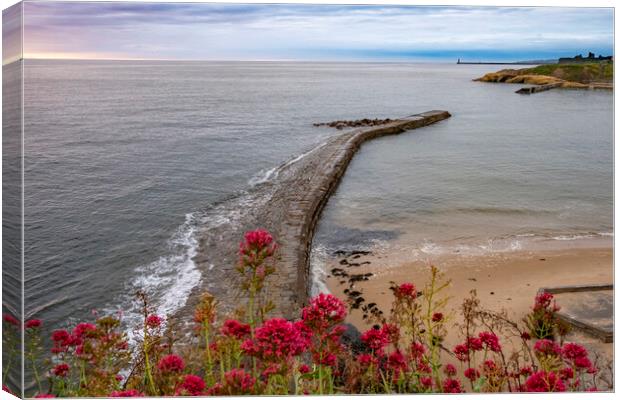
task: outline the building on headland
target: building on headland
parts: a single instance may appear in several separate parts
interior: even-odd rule
[[[613,62],[613,56],[605,56],[599,55],[597,58],[593,52],[589,52],[587,57],[584,57],[580,54],[572,58],[564,57],[566,58],[559,58],[558,62],[559,64],[584,63],[596,63],[609,62]]]

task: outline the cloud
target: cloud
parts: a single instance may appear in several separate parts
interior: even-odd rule
[[[558,56],[590,51],[610,53],[613,46],[613,10],[597,8],[567,8],[533,7],[528,8],[383,6],[305,5],[138,3],[89,3],[50,2],[46,3],[25,3],[25,49],[27,54],[113,54],[126,58],[196,59],[408,59],[452,57],[456,54],[480,53],[503,58],[526,54]]]

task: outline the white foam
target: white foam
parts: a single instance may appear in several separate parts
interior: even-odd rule
[[[311,282],[310,293],[311,297],[315,297],[320,293],[330,293],[325,282],[327,276],[325,269],[326,265],[327,251],[325,247],[321,245],[317,245],[312,248],[310,258]]]
[[[192,290],[200,283],[201,275],[193,260],[197,253],[198,241],[196,237],[196,222],[193,214],[186,214],[184,224],[179,227],[167,243],[169,250],[168,254],[151,263],[137,267],[134,272],[134,277],[129,283],[128,294],[132,296],[128,301],[130,302],[129,310],[125,311],[123,319],[128,328],[127,332],[131,342],[134,340],[134,328],[140,325],[142,317],[140,305],[133,296],[138,289],[145,292],[154,307],[154,312],[160,316],[164,316],[172,314],[184,306]]]

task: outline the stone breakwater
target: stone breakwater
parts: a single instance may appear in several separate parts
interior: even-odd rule
[[[245,231],[260,228],[268,229],[277,240],[279,247],[275,274],[270,277],[265,291],[276,306],[274,314],[288,318],[294,318],[307,300],[310,283],[310,252],[315,228],[326,202],[337,186],[353,156],[364,142],[382,136],[391,135],[426,126],[450,117],[447,111],[430,111],[403,118],[378,126],[356,129],[336,135],[312,150],[269,172],[270,178],[243,194],[206,210],[205,225],[200,231],[198,253],[194,260],[202,275],[202,281],[193,291],[185,306],[177,316],[181,319],[189,318],[201,294],[206,290],[217,297],[222,312],[229,312],[242,302],[242,295],[237,289],[238,278],[235,268],[238,257],[238,245]]]

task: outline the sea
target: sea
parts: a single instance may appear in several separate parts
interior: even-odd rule
[[[197,269],[195,262],[201,229],[231,215],[213,216],[213,206],[232,201],[268,179],[278,179],[273,172],[280,164],[294,161],[341,130],[316,126],[312,123],[344,119],[396,118],[436,109],[450,111],[452,117],[435,125],[366,143],[354,158],[344,178],[323,212],[313,244],[314,268],[320,268],[320,257],[334,250],[356,248],[407,249],[415,257],[460,251],[478,254],[523,250],[533,246],[611,246],[613,231],[613,95],[612,91],[554,90],[528,96],[514,93],[520,85],[481,83],[473,80],[498,66],[409,63],[94,61],[24,60],[24,297],[26,318],[42,318],[46,332],[106,313],[119,313],[128,329],[141,317],[134,295],[138,289],[147,291],[158,314],[173,313],[183,306],[191,290],[209,275]],[[9,286],[13,296],[20,290]]]

